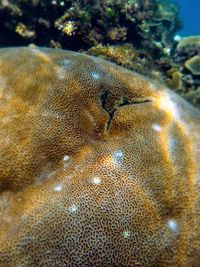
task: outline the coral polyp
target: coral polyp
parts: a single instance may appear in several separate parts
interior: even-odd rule
[[[198,267],[200,260],[200,182],[198,160],[200,156],[200,113],[183,99],[155,81],[98,58],[64,50],[39,48],[9,48],[0,50],[0,217],[0,267],[31,266],[118,266],[167,267],[171,266],[184,267]]]

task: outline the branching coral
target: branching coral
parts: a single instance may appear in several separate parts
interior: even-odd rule
[[[31,48],[0,49],[0,190],[0,267],[31,266],[120,266],[167,267],[171,266],[182,267],[198,267],[200,260],[200,215],[199,148],[200,112],[161,85],[135,73],[100,59],[63,50]]]

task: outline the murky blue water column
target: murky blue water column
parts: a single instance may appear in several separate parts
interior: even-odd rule
[[[200,0],[174,0],[174,2],[178,3],[180,7],[180,15],[183,22],[183,29],[179,31],[179,34],[182,36],[193,35],[200,35]]]

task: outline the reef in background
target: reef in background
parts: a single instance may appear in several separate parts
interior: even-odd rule
[[[65,0],[54,0],[50,1],[44,0],[17,0],[13,1],[5,0],[0,0],[0,14],[1,20],[0,37],[0,47],[10,46],[36,44],[34,45],[66,49],[83,52],[102,57],[128,68],[161,80],[196,106],[200,108],[200,81],[199,62],[200,46],[198,41],[188,42],[183,46],[177,46],[179,40],[174,40],[175,33],[179,29],[181,24],[178,15],[178,7],[169,1],[153,0],[81,0],[77,1]]]

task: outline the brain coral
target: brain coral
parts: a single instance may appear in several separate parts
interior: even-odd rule
[[[161,85],[137,74],[100,59],[67,51],[35,48],[9,48],[0,50],[0,229],[0,267],[31,266],[87,266],[178,267],[200,267],[200,181],[199,170],[200,144],[200,113],[179,97]]]

